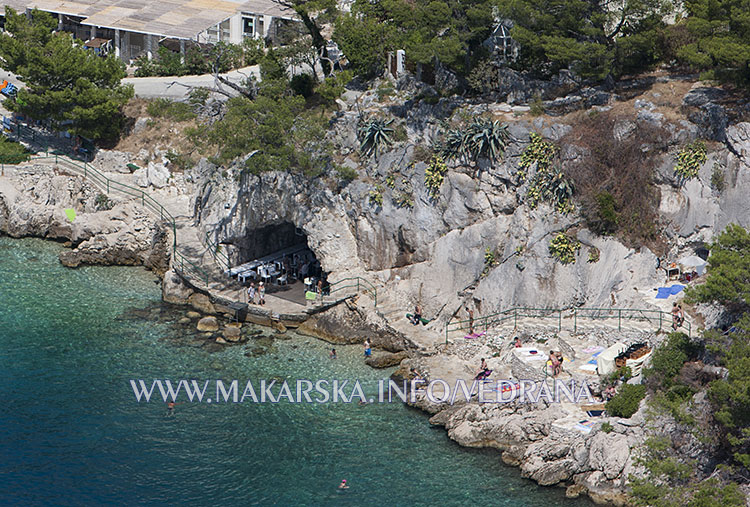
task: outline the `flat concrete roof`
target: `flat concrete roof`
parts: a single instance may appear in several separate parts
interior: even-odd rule
[[[294,18],[294,11],[280,6],[270,0],[249,0],[244,2],[228,0],[160,0],[155,2],[147,0],[0,0],[0,6],[9,6],[20,12],[24,12],[26,8],[37,8],[44,11],[82,17],[81,24],[184,39],[193,39],[200,33],[222,22],[240,12],[290,19]]]

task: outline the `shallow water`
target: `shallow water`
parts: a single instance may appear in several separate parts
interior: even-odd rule
[[[328,360],[326,343],[292,334],[290,340],[260,340],[210,353],[193,338],[193,326],[178,326],[182,310],[162,305],[156,277],[140,268],[109,267],[63,268],[56,259],[61,246],[43,241],[0,238],[0,422],[0,502],[7,504],[116,504],[257,505],[438,505],[589,506],[588,500],[566,500],[562,489],[542,488],[520,477],[518,469],[502,465],[498,452],[463,449],[449,440],[442,428],[431,428],[426,415],[399,404],[183,404],[177,406],[173,417],[166,417],[164,402],[137,403],[129,379],[236,379],[258,383],[262,379],[360,379],[368,396],[375,393],[376,383],[391,372],[372,370],[361,363],[361,347],[337,347],[339,360]],[[351,489],[339,492],[336,487],[345,477]],[[252,349],[266,350],[260,356],[245,357]]]

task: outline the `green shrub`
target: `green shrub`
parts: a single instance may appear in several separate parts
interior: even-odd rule
[[[530,142],[522,153],[519,165],[519,169],[516,174],[521,181],[525,181],[529,168],[535,164],[537,165],[537,171],[541,170],[546,171],[554,162],[559,152],[558,148],[554,143],[544,140],[540,134],[533,132],[530,135]]]
[[[113,208],[114,204],[108,197],[106,194],[101,193],[96,196],[95,203],[96,209],[99,211],[106,210],[110,210]]]
[[[396,205],[400,208],[407,208],[411,209],[414,205],[414,200],[412,195],[407,192],[399,192],[395,198]]]
[[[530,133],[531,141],[522,153],[519,168],[516,174],[521,183],[527,178],[528,170],[536,164],[536,172],[528,187],[527,194],[527,205],[534,210],[540,202],[551,202],[559,213],[566,213],[572,211],[572,197],[574,193],[574,186],[572,180],[568,178],[559,170],[553,170],[553,165],[557,158],[559,151],[558,147],[552,143],[544,140],[538,133]]]
[[[695,356],[698,351],[698,347],[692,343],[686,334],[674,332],[670,334],[666,342],[656,349],[652,354],[650,366],[644,370],[644,375],[650,382],[655,381],[662,387],[667,387],[671,386],[673,380],[681,370],[684,363]]]
[[[549,246],[549,252],[554,258],[563,264],[569,264],[575,262],[575,256],[581,245],[578,241],[564,233],[560,232],[554,237]]]
[[[610,400],[606,403],[605,408],[606,412],[611,416],[616,417],[630,418],[638,410],[640,402],[645,396],[647,388],[643,385],[639,385],[623,384],[619,392]]]
[[[441,157],[437,156],[433,156],[425,170],[425,184],[429,191],[431,197],[434,199],[438,197],[440,193],[440,189],[444,181],[444,177],[448,170],[447,166]]]
[[[182,171],[189,169],[193,163],[189,156],[172,151],[174,150],[169,150],[165,156],[169,161],[171,165]]]
[[[600,251],[599,249],[595,247],[591,247],[588,254],[588,262],[591,263],[595,263],[599,261],[600,259]]]
[[[492,268],[498,264],[498,257],[497,252],[493,251],[490,247],[486,247],[484,257],[484,266],[483,275],[486,275]]]
[[[30,155],[29,151],[20,143],[10,140],[4,136],[0,136],[0,163],[11,164],[17,164],[25,161],[29,159]]]
[[[244,63],[247,66],[258,64],[265,53],[264,48],[264,43],[263,39],[245,38],[241,45]]]
[[[376,93],[379,101],[383,101],[383,100],[388,98],[394,93],[394,89],[390,82],[384,82],[376,89]]]
[[[205,105],[210,95],[210,91],[206,88],[194,88],[189,91],[188,97],[188,103],[194,107],[199,106]]]
[[[335,169],[340,179],[347,184],[357,178],[358,173],[355,169],[350,167],[337,165]]]
[[[293,76],[290,81],[290,87],[295,94],[308,98],[313,95],[314,83],[312,75],[304,73],[302,74],[298,74]]]
[[[369,191],[369,202],[378,206],[383,206],[383,188],[378,184],[374,190]]]
[[[605,433],[611,433],[613,430],[614,429],[612,425],[608,422],[603,422],[601,425],[601,430]]]
[[[675,157],[677,163],[673,171],[682,179],[687,180],[696,178],[701,167],[705,162],[707,158],[706,151],[706,146],[704,142],[697,140],[685,146]]]
[[[606,235],[616,232],[618,219],[617,208],[614,197],[611,193],[605,191],[596,195],[597,209],[597,216],[598,220],[592,224],[595,232]]]
[[[176,102],[163,98],[157,98],[147,104],[147,111],[150,116],[170,119],[177,122],[187,121],[195,118],[196,114],[190,104],[182,102]]]
[[[345,71],[343,72],[339,72],[327,78],[321,83],[318,86],[315,91],[320,96],[324,103],[329,104],[333,104],[346,90],[345,86],[353,77],[352,71]]]
[[[545,111],[543,102],[541,96],[537,93],[529,103],[529,114],[534,117],[542,115]]]
[[[717,191],[722,192],[725,187],[725,177],[723,171],[723,167],[717,163],[715,163],[712,168],[711,183],[712,187],[716,189]]]

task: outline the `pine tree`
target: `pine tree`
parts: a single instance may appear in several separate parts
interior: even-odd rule
[[[133,87],[121,85],[120,81],[126,75],[124,64],[113,56],[102,58],[83,48],[70,34],[54,32],[58,23],[49,13],[33,10],[30,17],[18,13],[6,6],[6,32],[0,35],[0,66],[18,76],[26,85],[18,91],[17,101],[7,100],[6,105],[12,110],[38,120],[49,120],[58,128],[65,126],[72,134],[94,139],[112,139],[118,137],[123,125],[122,108],[133,95]]]

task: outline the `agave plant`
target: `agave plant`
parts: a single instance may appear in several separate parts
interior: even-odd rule
[[[443,141],[439,147],[439,154],[444,159],[455,159],[467,154],[466,145],[467,135],[459,129],[451,129],[445,132]]]
[[[478,118],[471,123],[466,132],[465,149],[471,156],[475,160],[483,158],[493,161],[502,156],[510,138],[507,127],[496,120],[494,121],[487,119]]]
[[[367,121],[359,127],[358,134],[360,141],[360,151],[367,156],[374,154],[376,159],[381,148],[391,145],[392,141],[389,135],[395,131],[389,126],[394,120],[386,120],[378,118],[374,118]]]

